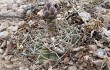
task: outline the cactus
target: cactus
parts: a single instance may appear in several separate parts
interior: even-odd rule
[[[52,4],[48,2],[46,5],[48,9],[49,11],[49,9],[52,5]]]
[[[47,6],[44,6],[44,11],[48,10]]]
[[[53,4],[52,6],[52,4],[48,2],[49,3],[46,3],[43,9],[43,15],[44,19],[47,23],[48,27],[48,31],[49,35],[54,36],[56,35],[56,19],[55,19],[57,14],[57,10],[54,6]]]
[[[44,15],[47,19],[49,17],[50,13],[47,9],[44,13]]]
[[[57,10],[51,3],[46,3],[46,4],[43,9],[43,14],[45,19],[51,19],[52,20],[56,18]]]
[[[50,7],[50,9],[49,10],[51,14],[55,14],[56,10],[55,7]]]

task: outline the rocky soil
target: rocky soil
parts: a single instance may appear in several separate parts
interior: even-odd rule
[[[110,1],[108,0],[55,0],[0,0],[0,70],[110,70]]]

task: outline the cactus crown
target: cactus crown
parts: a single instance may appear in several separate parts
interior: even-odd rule
[[[45,4],[43,10],[43,12],[44,18],[49,19],[55,19],[55,18],[57,14],[57,9],[53,6],[55,5],[51,5],[53,4],[49,2]]]

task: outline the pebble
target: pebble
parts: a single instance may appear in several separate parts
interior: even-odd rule
[[[36,14],[39,15],[41,17],[43,17],[43,9],[42,9]]]
[[[3,23],[1,24],[0,25],[0,31],[6,30],[5,29],[8,27],[8,23]]]
[[[3,49],[0,49],[0,54],[1,54],[5,51]]]
[[[19,58],[11,58],[10,62],[11,61],[14,62],[19,60]]]
[[[13,4],[12,7],[13,10],[17,11],[18,9],[18,4]]]
[[[18,30],[18,26],[11,26],[6,29],[9,31],[14,32]]]
[[[25,25],[26,23],[26,21],[20,21],[18,24],[18,26],[19,28]]]
[[[79,14],[83,20],[84,21],[88,21],[91,17],[91,15],[89,13],[85,12],[80,12]]]
[[[21,15],[22,15],[22,14],[24,11],[24,9],[20,8],[16,11],[19,13],[16,14]]]
[[[30,20],[27,24],[31,27],[35,22],[34,20]]]
[[[0,0],[0,3],[14,3],[15,0]]]
[[[96,54],[96,56],[100,58],[104,58],[105,54],[105,50],[103,49],[98,49],[95,54]]]
[[[110,42],[110,30],[108,30],[105,28],[101,28],[101,32],[102,38],[103,39],[109,42]]]
[[[101,15],[102,19],[102,20],[104,24],[107,28],[110,27],[110,23],[109,25],[110,19],[110,13],[103,15]]]
[[[57,14],[57,18],[63,18],[61,14]]]
[[[60,54],[63,54],[65,51],[65,49],[61,49],[57,47],[54,47],[51,49]]]
[[[20,9],[27,8],[27,5],[22,5],[21,4]]]
[[[89,47],[90,51],[94,51],[93,52],[97,50],[97,46],[95,45],[89,45]]]
[[[23,3],[23,0],[13,0],[16,2],[14,3],[21,4]]]
[[[110,9],[110,2],[105,2],[103,6],[104,8],[109,9]]]
[[[94,60],[96,61],[92,61],[94,65],[96,65],[98,67],[103,66],[101,65],[105,62],[102,60]]]
[[[49,0],[49,2],[51,2],[53,4],[59,4],[65,0]]]
[[[27,16],[31,15],[32,13],[31,9],[30,11],[29,9],[26,13]]]
[[[7,55],[9,56],[5,56],[5,60],[8,61],[10,61],[13,57],[13,55]]]
[[[0,40],[2,38],[3,39],[9,36],[7,35],[10,34],[6,31],[2,31],[4,32],[0,32]]]
[[[77,67],[75,66],[71,66],[67,69],[70,70],[77,70]]]
[[[28,68],[24,67],[20,67],[19,70],[30,70]]]

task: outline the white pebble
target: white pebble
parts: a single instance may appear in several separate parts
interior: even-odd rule
[[[3,38],[1,39],[8,37],[8,34],[10,34],[6,31],[2,31],[4,32],[0,32],[0,39]]]
[[[105,28],[101,28],[101,34],[103,39],[109,42],[110,42],[110,30],[108,30]]]
[[[18,26],[11,26],[6,29],[9,31],[14,32],[18,30]]]
[[[95,54],[96,54],[96,56],[100,58],[104,58],[105,54],[105,50],[103,49],[98,49]]]
[[[41,10],[36,14],[39,15],[41,18],[43,15],[43,10]]]
[[[88,13],[86,12],[83,12],[79,13],[79,14],[83,20],[84,21],[86,21],[90,19],[91,17],[92,16]]]

